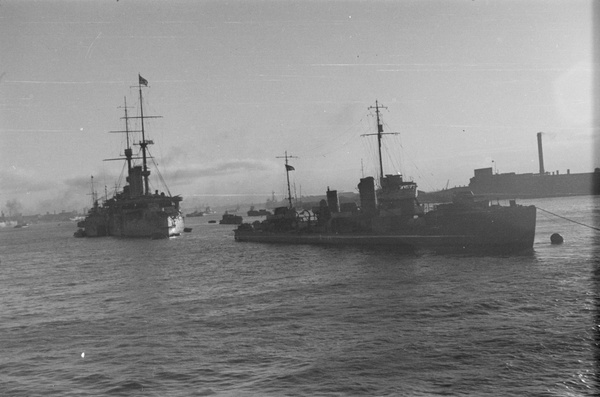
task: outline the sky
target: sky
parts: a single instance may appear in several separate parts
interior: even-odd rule
[[[80,210],[91,205],[91,176],[100,195],[123,183],[123,161],[103,161],[122,156],[125,142],[124,127],[124,102],[126,98],[129,115],[139,113],[138,73],[149,82],[143,89],[144,114],[163,116],[145,122],[146,137],[154,141],[150,151],[170,194],[183,196],[186,209],[254,202],[259,208],[273,193],[280,200],[286,195],[285,153],[290,156],[292,192],[297,196],[324,194],[328,187],[343,192],[356,192],[360,177],[378,175],[376,138],[375,103],[382,105],[381,116],[385,133],[383,154],[385,173],[401,173],[426,192],[468,184],[475,168],[493,167],[496,172],[538,173],[537,132],[543,132],[545,170],[550,171],[590,172],[600,165],[592,108],[593,46],[592,2],[579,0],[501,1],[469,0],[342,1],[114,0],[0,0],[0,208],[15,202],[24,214]],[[152,189],[167,190],[153,178]]]

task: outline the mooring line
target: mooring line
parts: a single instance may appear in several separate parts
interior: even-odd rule
[[[555,216],[566,220],[583,226],[596,230],[600,231],[600,228],[599,228],[582,223],[565,217],[554,213],[536,206],[536,208],[540,210]]]

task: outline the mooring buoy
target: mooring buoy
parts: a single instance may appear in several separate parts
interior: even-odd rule
[[[551,244],[562,244],[564,240],[562,236],[561,235],[557,233],[553,233],[550,238],[551,242]]]

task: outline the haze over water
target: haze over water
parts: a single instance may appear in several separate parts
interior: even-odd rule
[[[123,130],[123,100],[125,96],[132,116],[140,112],[135,88],[139,72],[149,83],[144,93],[146,115],[161,115],[146,124],[147,137],[157,144],[150,148],[171,191],[195,206],[263,202],[274,190],[279,199],[288,192],[280,158],[286,152],[297,157],[292,181],[304,195],[323,194],[327,187],[354,193],[364,167],[365,175],[377,175],[376,140],[360,135],[377,132],[373,112],[368,110],[377,101],[388,108],[382,113],[385,132],[400,132],[384,157],[386,173],[401,172],[427,191],[467,184],[475,169],[493,167],[500,172],[537,172],[536,132],[544,132],[545,167],[550,171],[584,173],[600,166],[593,116],[594,22],[600,19],[596,2],[577,0],[516,1],[252,1],[132,0],[44,1],[2,0],[0,18],[0,52],[3,56],[0,77],[0,203],[18,199],[26,215],[89,207],[90,176],[94,175],[98,192],[112,191],[124,164],[103,161],[123,154],[125,138],[108,132]]]

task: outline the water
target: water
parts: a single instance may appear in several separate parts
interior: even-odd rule
[[[276,246],[234,242],[232,226],[207,223],[208,217],[186,219],[193,232],[171,240],[74,239],[72,235],[76,228],[73,223],[32,225],[23,229],[0,228],[0,395],[5,396],[374,396],[587,396],[596,395],[599,378],[594,338],[599,338],[598,281],[593,278],[600,232],[539,212],[534,254],[521,256],[405,255],[389,252],[309,246]],[[600,224],[600,197],[531,200],[539,207],[589,225]],[[562,246],[550,245],[550,234],[560,232],[566,240]]]

